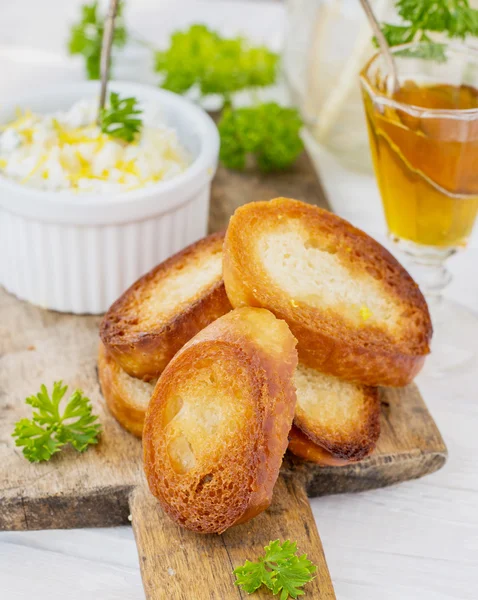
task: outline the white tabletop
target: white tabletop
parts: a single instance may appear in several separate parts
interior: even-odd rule
[[[478,371],[476,358],[467,367],[441,378],[419,377],[418,383],[448,446],[449,460],[442,470],[420,480],[370,492],[327,497],[311,500],[337,595],[339,600],[476,600],[478,595]],[[0,597],[9,600],[82,600],[87,597],[104,600],[132,600],[144,598],[133,534],[130,526],[106,529],[0,533]],[[77,80],[81,75],[81,66],[62,58],[68,25],[78,14],[79,0],[17,0],[9,2],[4,0],[1,7],[0,32],[0,63],[14,46],[22,46],[17,68],[2,72],[0,87],[2,93],[25,86],[25,65],[34,59],[38,61],[37,77],[45,77],[45,62],[54,60],[47,70],[51,79],[67,76]],[[206,22],[228,33],[241,32],[277,47],[280,43],[285,11],[280,3],[198,1],[186,3],[173,0],[136,0],[130,2],[129,21],[136,32],[160,45],[168,32],[192,21]],[[328,155],[316,156],[334,210],[383,240],[385,231],[375,184],[371,176],[357,175],[344,170]],[[446,294],[478,312],[478,237],[475,232],[472,247],[449,261],[455,279]],[[466,329],[459,333],[465,341],[470,334]],[[50,51],[58,53],[53,60]]]

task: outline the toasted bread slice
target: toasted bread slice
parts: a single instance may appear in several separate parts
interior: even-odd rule
[[[104,317],[100,329],[100,336],[109,353],[129,375],[147,381],[157,378],[177,351],[199,331],[219,317],[231,310],[222,279],[222,248],[224,233],[216,233],[193,244],[159,265],[138,280],[114,303]]]
[[[336,464],[359,461],[371,453],[375,447],[380,431],[380,402],[377,388],[347,382],[332,376],[323,374],[315,369],[299,364],[294,379],[296,387],[297,401],[294,424],[311,442],[307,445],[318,446],[314,451],[315,459],[309,457],[308,459],[325,464],[332,464],[331,460],[327,461],[319,457],[319,450],[325,451],[330,459],[337,459]],[[296,435],[290,450],[299,455],[297,449],[304,446],[304,439],[300,445]],[[308,447],[307,452],[312,455],[312,450]]]
[[[156,382],[148,382],[132,377],[126,373],[105,349],[104,345],[100,341],[98,356],[98,374],[103,395],[109,409],[121,426],[134,435],[141,438],[146,410]]]
[[[287,445],[296,402],[293,376],[297,363],[296,341],[285,322],[277,319],[265,309],[244,308],[233,311],[217,320],[198,334],[179,351],[163,372],[156,386],[147,411],[143,434],[144,466],[150,489],[173,520],[187,528],[200,533],[222,532],[233,525],[247,521],[268,507],[271,501],[272,492]]]
[[[428,353],[432,329],[428,308],[418,287],[402,266],[377,242],[339,217],[317,207],[290,199],[281,198],[266,202],[251,203],[238,208],[230,221],[224,244],[223,274],[228,296],[233,307],[254,306],[269,308],[278,318],[285,320],[298,340],[299,359],[305,364],[344,379],[369,385],[405,386],[419,372]]]

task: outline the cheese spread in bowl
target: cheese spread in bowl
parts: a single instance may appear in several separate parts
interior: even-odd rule
[[[188,154],[179,141],[176,131],[161,121],[160,111],[151,106],[146,105],[141,116],[144,124],[132,143],[127,143],[102,132],[96,121],[98,102],[94,100],[80,100],[67,110],[48,114],[37,114],[28,109],[17,108],[16,120],[0,127],[0,174],[25,185],[44,190],[110,193],[133,190],[173,178],[186,169],[189,163]]]
[[[89,81],[43,87],[22,96],[2,99],[0,106],[0,254],[6,258],[0,262],[0,284],[18,297],[43,307],[64,312],[99,314],[105,311],[124,290],[147,271],[176,252],[207,234],[211,182],[217,166],[219,147],[219,135],[213,121],[202,109],[176,94],[155,87],[125,82],[110,82],[108,89],[123,98],[136,97],[141,110],[142,127],[128,143],[101,132],[95,123],[99,82]]]

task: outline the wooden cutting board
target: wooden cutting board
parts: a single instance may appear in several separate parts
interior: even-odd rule
[[[371,457],[356,465],[338,468],[321,468],[287,456],[275,489],[272,507],[251,522],[232,529],[222,535],[201,536],[181,529],[164,516],[158,504],[146,489],[142,473],[140,441],[122,430],[107,410],[99,388],[96,367],[99,317],[65,315],[44,310],[22,302],[0,289],[0,529],[13,530],[110,526],[133,522],[147,598],[157,600],[222,600],[246,598],[246,594],[234,586],[233,568],[260,555],[264,546],[272,539],[293,539],[318,567],[317,578],[306,588],[309,598],[328,600],[335,598],[320,540],[307,497],[375,488],[422,476],[440,468],[446,460],[446,447],[416,387],[412,385],[403,390],[382,390],[382,432],[377,449]],[[47,463],[30,465],[15,446],[11,435],[16,421],[32,413],[23,400],[45,383],[48,387],[60,378],[73,389],[79,387],[90,397],[103,425],[101,443],[81,455],[70,449],[64,450]],[[324,206],[325,201],[309,159],[305,153],[294,169],[287,173],[266,177],[254,173],[236,174],[220,169],[215,180],[211,210],[210,230],[223,229],[234,209],[245,202],[282,195],[294,197]],[[272,597],[266,592],[252,596],[258,600]]]

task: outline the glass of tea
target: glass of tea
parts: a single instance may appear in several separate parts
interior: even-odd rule
[[[443,315],[442,291],[451,279],[444,262],[459,249],[465,247],[473,228],[478,210],[478,51],[463,45],[421,42],[391,48],[399,84],[393,89],[393,80],[382,55],[377,53],[366,65],[360,76],[374,168],[382,200],[390,237],[411,259],[411,270],[429,301],[436,330],[449,318]],[[478,321],[471,313],[461,313],[464,321],[477,326]],[[455,323],[458,316],[456,307],[449,307]]]

